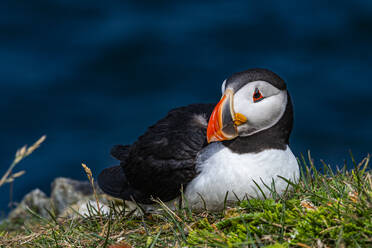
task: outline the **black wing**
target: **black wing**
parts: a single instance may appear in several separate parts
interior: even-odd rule
[[[198,153],[201,149],[207,145],[206,136],[207,123],[215,104],[195,104],[175,109],[169,112],[166,117],[160,120],[154,125],[148,128],[147,132],[143,135],[130,147],[118,146],[114,147],[111,154],[121,160],[123,182],[118,188],[122,192],[126,192],[125,195],[121,193],[123,199],[129,197],[140,203],[152,203],[151,198],[159,198],[163,201],[168,201],[177,197],[180,193],[181,185],[185,185],[189,182],[196,176],[195,165],[195,160]]]

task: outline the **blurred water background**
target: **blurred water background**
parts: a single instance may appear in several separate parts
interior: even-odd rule
[[[291,148],[297,156],[310,149],[317,164],[320,158],[334,166],[343,164],[351,149],[358,161],[371,150],[372,128],[372,1],[357,0],[328,3],[324,1],[173,1],[167,0],[149,1],[102,1],[35,0],[31,1],[0,1],[0,8],[0,142],[0,177],[6,171],[17,148],[25,144],[31,144],[43,134],[49,135],[46,142],[32,155],[16,167],[15,171],[26,170],[27,174],[16,180],[14,186],[14,200],[20,201],[24,194],[37,187],[48,193],[53,179],[60,176],[82,179],[86,178],[80,164],[84,160],[96,176],[105,167],[118,164],[108,153],[113,144],[131,144],[150,125],[162,117],[172,108],[198,102],[215,102],[219,100],[221,82],[232,73],[255,67],[269,68],[286,80],[293,99],[295,110],[295,126],[291,139]],[[7,213],[9,186],[0,187],[0,212]]]

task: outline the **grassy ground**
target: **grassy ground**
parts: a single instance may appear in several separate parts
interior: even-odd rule
[[[110,214],[106,216],[92,214],[87,217],[80,216],[74,219],[55,218],[52,213],[50,219],[44,219],[29,211],[35,217],[24,224],[22,220],[17,224],[3,223],[0,227],[0,247],[151,247],[372,247],[372,193],[371,189],[372,181],[371,173],[368,169],[369,157],[365,158],[360,164],[355,163],[349,170],[346,166],[334,173],[325,163],[320,171],[316,170],[310,155],[306,162],[303,158],[301,164],[302,171],[300,181],[296,184],[292,184],[292,189],[279,197],[272,188],[272,198],[242,200],[234,206],[225,208],[222,212],[209,212],[193,213],[186,205],[174,212],[163,206],[159,213],[139,216],[131,212],[120,210],[117,204],[112,204]]]

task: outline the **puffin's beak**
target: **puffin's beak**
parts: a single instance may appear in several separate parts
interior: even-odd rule
[[[231,140],[238,136],[237,126],[242,124],[246,122],[247,118],[243,115],[239,113],[235,113],[233,107],[233,97],[234,93],[231,89],[227,89],[219,102],[214,109],[209,120],[207,131],[207,139],[208,143],[216,141]]]

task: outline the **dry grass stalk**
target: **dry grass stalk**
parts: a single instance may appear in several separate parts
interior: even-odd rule
[[[302,200],[300,203],[301,206],[307,210],[315,210],[318,208],[316,207],[315,207],[313,203],[305,199],[306,200]]]
[[[17,164],[23,159],[28,156],[33,152],[45,141],[47,135],[43,135],[40,139],[36,141],[33,145],[27,148],[27,144],[21,148],[17,150],[15,157],[12,163],[6,172],[3,176],[0,181],[0,188],[3,184],[13,182],[15,178],[22,176],[25,172],[26,171],[22,171],[12,174],[11,174],[13,169],[15,166]]]
[[[101,215],[100,205],[99,204],[98,197],[95,187],[94,183],[94,179],[92,175],[92,173],[90,169],[86,164],[82,163],[82,166],[84,169],[89,181],[90,181],[91,185],[92,186],[94,195],[96,200],[97,208],[99,215]]]
[[[177,221],[182,222],[184,221],[173,211],[162,201],[159,199],[153,199],[153,201],[154,201],[160,205],[164,210],[168,212],[168,214],[172,215]],[[194,230],[186,223],[184,223],[186,227],[189,231],[190,231]]]

